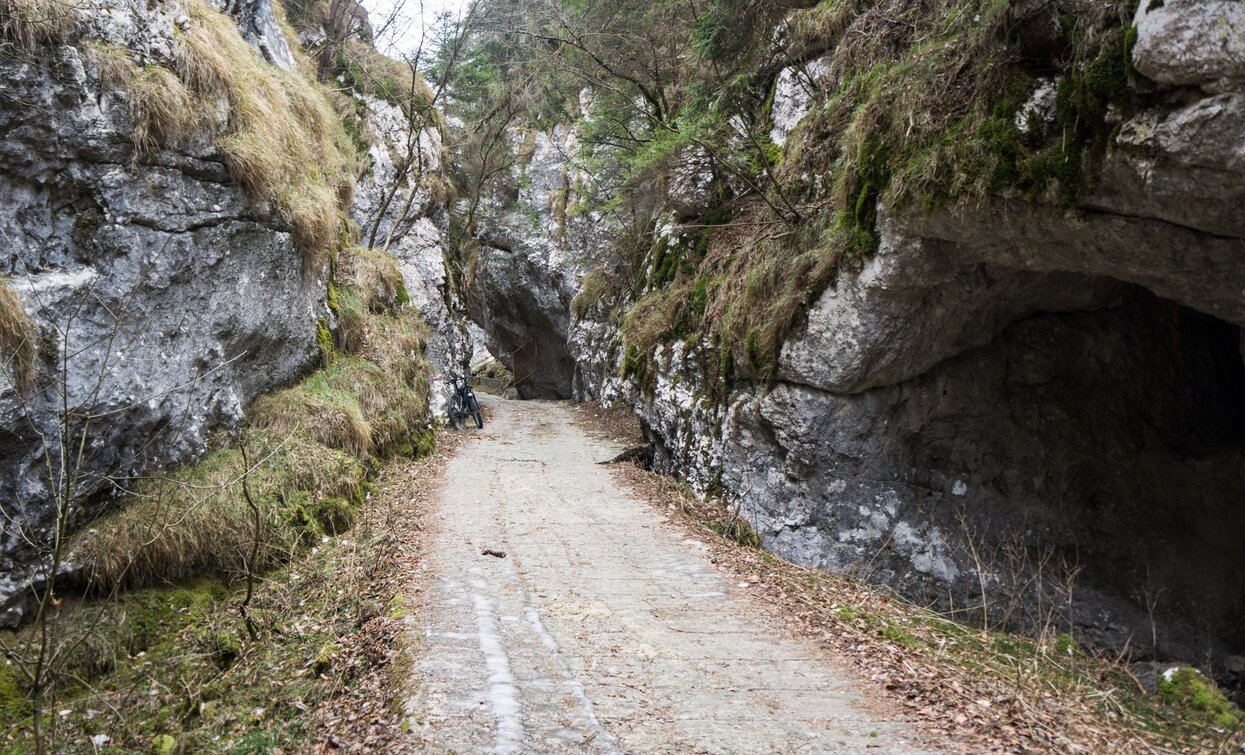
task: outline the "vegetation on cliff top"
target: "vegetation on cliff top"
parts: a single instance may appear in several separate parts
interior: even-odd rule
[[[843,266],[857,264],[878,244],[878,205],[935,207],[976,203],[993,196],[1017,197],[1056,206],[1074,204],[1092,183],[1115,121],[1134,103],[1129,56],[1132,0],[1093,5],[1065,0],[1029,7],[972,0],[918,2],[738,0],[650,4],[627,0],[489,4],[459,93],[461,114],[479,132],[501,111],[538,128],[561,122],[577,122],[581,141],[573,163],[589,180],[576,183],[577,200],[606,208],[628,238],[644,239],[640,255],[627,250],[605,266],[626,294],[595,299],[638,300],[629,312],[597,312],[620,320],[630,367],[643,370],[657,345],[679,339],[708,342],[705,370],[725,383],[733,377],[772,378],[782,342]],[[772,141],[774,84],[782,68],[823,58],[826,72],[811,84],[811,110],[781,146]],[[1055,116],[1016,120],[1021,110],[1045,81],[1054,84]],[[467,143],[467,161],[478,159],[486,144]],[[678,211],[657,220],[672,196]],[[675,233],[657,233],[653,222],[668,223]]]
[[[75,27],[75,19],[72,5],[61,0],[0,0],[0,58],[7,53],[6,47],[11,45],[19,56],[29,54],[39,46],[55,42],[67,37]]]
[[[232,175],[255,199],[271,198],[289,218],[300,246],[311,255],[313,263],[323,262],[340,235],[343,209],[354,183],[355,151],[340,118],[320,85],[297,71],[287,72],[264,63],[243,39],[233,18],[198,1],[188,6],[192,24],[176,35],[176,71],[204,103],[227,102],[228,110],[216,126],[221,135],[217,137]]]

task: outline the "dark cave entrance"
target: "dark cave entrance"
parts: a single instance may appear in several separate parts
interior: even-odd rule
[[[1082,603],[1072,611],[1081,630],[1093,643],[1114,648],[1128,646],[1140,657],[1199,659],[1243,654],[1245,646],[1245,466],[1245,365],[1240,327],[1162,298],[1138,286],[1125,286],[1118,302],[1101,310],[1040,314],[1012,323],[982,354],[968,355],[950,371],[960,389],[978,391],[983,410],[966,424],[945,414],[914,442],[917,464],[968,469],[987,481],[974,506],[977,522],[997,540],[1020,537],[1030,550],[1051,549],[1081,570]],[[950,440],[947,428],[978,433],[986,444]]]

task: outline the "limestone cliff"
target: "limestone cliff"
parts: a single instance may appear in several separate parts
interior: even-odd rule
[[[443,284],[444,196],[433,196],[419,180],[441,172],[437,124],[418,130],[414,151],[429,158],[421,177],[394,174],[393,153],[410,154],[405,116],[383,100],[356,91],[354,142],[277,6],[265,0],[230,4],[225,10],[200,3],[44,3],[4,2],[0,57],[0,292],[6,293],[4,370],[0,370],[0,514],[0,607],[15,606],[4,620],[18,619],[23,589],[41,573],[42,554],[60,516],[76,525],[148,473],[195,460],[207,450],[217,431],[235,428],[256,396],[289,385],[319,365],[327,336],[340,324],[328,296],[335,258],[350,216],[358,227],[374,222],[402,267],[407,291],[434,329],[431,357],[443,371],[462,361],[466,336]],[[394,208],[375,206],[386,193]]]

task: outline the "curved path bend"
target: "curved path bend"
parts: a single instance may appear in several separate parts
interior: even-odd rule
[[[427,545],[414,653],[412,696],[405,707],[421,749],[430,752],[756,753],[913,752],[912,732],[864,704],[857,680],[833,667],[832,658],[770,619],[718,573],[698,544],[617,483],[602,462],[623,449],[583,433],[564,404],[507,401],[489,397],[490,422],[449,461]],[[485,548],[506,553],[504,558],[481,554]]]

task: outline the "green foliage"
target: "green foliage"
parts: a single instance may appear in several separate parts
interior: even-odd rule
[[[1158,683],[1158,695],[1165,704],[1182,707],[1203,714],[1208,721],[1219,727],[1230,729],[1245,726],[1245,714],[1238,707],[1231,703],[1214,682],[1193,668],[1180,667],[1161,674]]]
[[[745,547],[757,549],[761,547],[761,541],[759,536],[751,525],[742,517],[736,514],[730,514],[708,524],[710,530],[725,538]]]
[[[435,433],[429,428],[416,435],[413,446],[413,450],[410,455],[414,458],[423,458],[431,455],[436,451],[437,443]]]
[[[327,365],[331,363],[336,352],[336,347],[333,332],[327,320],[322,318],[317,321],[316,330],[316,341],[320,356],[321,365]],[[331,298],[329,306],[333,306]]]
[[[408,616],[410,608],[410,601],[408,597],[398,592],[391,598],[386,608],[386,613],[391,620],[401,620]]]
[[[5,660],[0,666],[0,718],[7,720],[17,720],[30,715],[28,703],[28,695],[20,683],[17,670]]]

